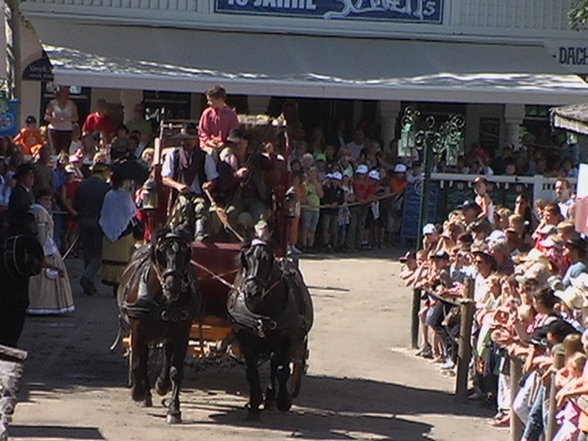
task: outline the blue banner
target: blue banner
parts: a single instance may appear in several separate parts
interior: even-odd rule
[[[441,24],[443,15],[443,0],[216,0],[215,12],[258,15],[289,16],[308,18],[337,19],[378,20],[404,22],[412,22],[434,24]]]
[[[11,100],[7,102],[3,100],[0,104],[0,136],[7,136],[14,137],[18,132],[18,128],[16,119],[17,111],[18,100]]]

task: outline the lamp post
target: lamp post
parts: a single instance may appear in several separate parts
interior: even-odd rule
[[[422,241],[422,229],[428,221],[431,170],[433,158],[445,154],[445,161],[447,165],[456,165],[458,157],[464,153],[463,130],[465,123],[464,115],[454,114],[450,115],[448,119],[439,125],[434,116],[430,115],[423,119],[419,110],[409,106],[405,110],[402,120],[401,138],[399,144],[399,156],[412,156],[411,149],[422,151],[424,176],[420,188],[420,194],[417,236],[417,249],[421,249]]]
[[[446,121],[438,126],[434,116],[428,116],[422,120],[420,111],[409,106],[405,110],[402,122],[401,138],[399,144],[399,156],[413,156],[411,150],[415,148],[423,152],[423,160],[424,176],[420,186],[419,214],[417,231],[416,235],[417,249],[422,247],[422,231],[424,226],[428,221],[431,172],[433,156],[445,154],[446,165],[456,165],[458,157],[463,153],[463,129],[465,125],[465,118],[461,115],[456,114],[450,115]],[[413,293],[411,331],[411,347],[415,349],[418,345],[418,338],[419,320],[418,313],[420,309],[421,291],[415,289]]]

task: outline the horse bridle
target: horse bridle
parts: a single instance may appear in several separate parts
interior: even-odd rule
[[[157,252],[157,248],[160,243],[157,243],[155,246],[154,254],[155,253],[154,259],[152,259],[151,266],[155,273],[159,284],[163,292],[165,293],[165,279],[170,276],[176,274],[181,277],[181,283],[182,285],[181,290],[183,291],[187,288],[187,283],[179,270],[175,268],[173,269],[167,269],[162,273],[157,264],[157,258],[156,256]],[[173,234],[168,234],[157,241],[160,242],[165,242],[174,240],[178,241],[179,245],[182,246],[180,236]]]
[[[284,273],[280,270],[280,276],[273,284],[268,287],[267,286],[268,283],[277,266],[275,263],[275,259],[272,259],[271,265],[271,269],[265,281],[259,275],[259,260],[255,260],[255,266],[249,271],[250,275],[245,276],[245,282],[254,282],[262,287],[262,291],[261,296],[264,297],[269,293],[280,283],[281,283],[284,277]]]

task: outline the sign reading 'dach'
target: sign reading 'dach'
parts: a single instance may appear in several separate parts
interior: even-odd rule
[[[382,20],[405,22],[417,22],[433,24],[442,24],[443,0],[216,0],[215,12],[260,15],[291,16],[308,18]]]

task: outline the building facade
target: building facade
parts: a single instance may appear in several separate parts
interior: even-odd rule
[[[276,107],[283,98],[297,98],[315,117],[346,118],[352,127],[367,110],[377,117],[385,144],[397,136],[399,119],[408,103],[440,114],[459,112],[466,116],[466,143],[480,142],[493,149],[519,142],[522,124],[547,124],[547,107],[588,101],[588,87],[581,76],[588,74],[588,33],[571,31],[566,17],[573,0],[359,0],[27,0],[18,2],[22,16],[20,35],[20,72],[25,74],[20,87],[21,115],[37,114],[49,95],[46,82],[52,74],[56,83],[80,86],[80,100],[88,110],[98,98],[122,104],[128,113],[135,102],[144,101],[153,107],[162,104],[176,111],[176,116],[197,118],[203,104],[201,93],[216,82],[224,85],[242,109],[252,113],[264,113]],[[30,76],[30,71],[43,71],[45,53],[52,65],[52,72]]]

